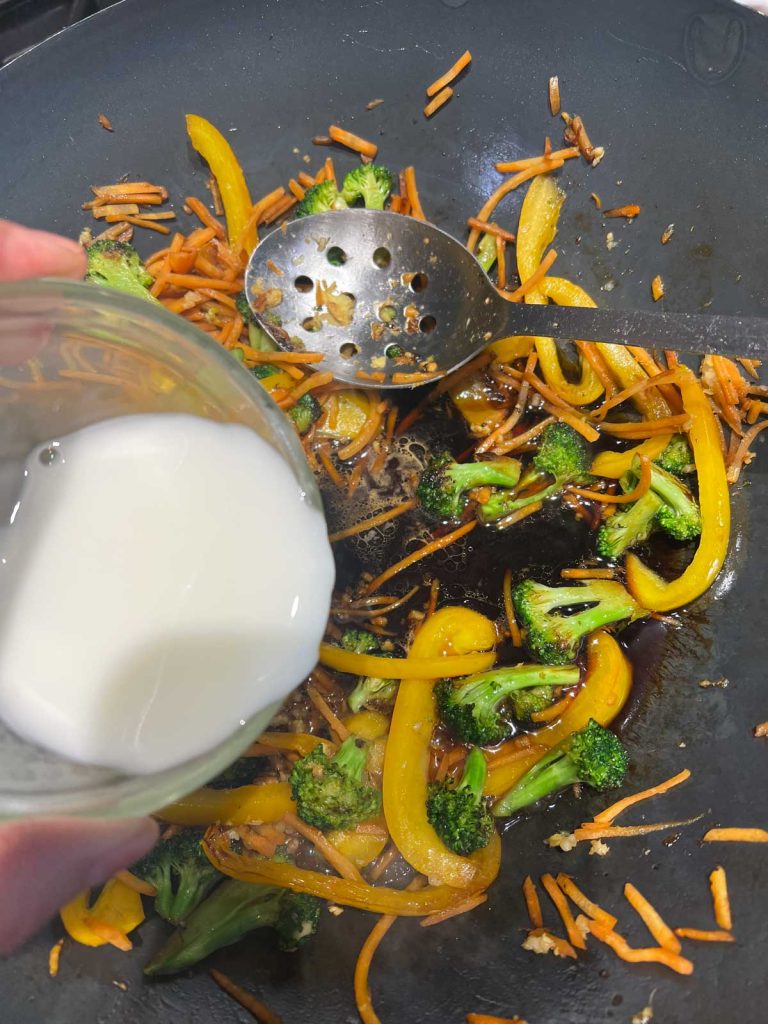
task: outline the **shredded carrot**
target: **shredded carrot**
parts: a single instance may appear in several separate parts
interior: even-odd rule
[[[313,364],[321,362],[325,358],[322,353],[318,353],[298,351],[259,351],[244,344],[242,346],[245,356],[251,361],[257,363],[274,363]]]
[[[474,520],[446,534],[429,542],[388,568],[364,587],[362,593],[368,595],[372,593],[391,578],[420,560],[437,551],[441,550],[465,536],[476,527],[478,521]]]
[[[727,931],[732,930],[732,918],[725,870],[721,865],[711,872],[709,878],[715,919],[718,927]]]
[[[611,494],[575,487],[567,488],[570,492],[590,501],[606,504],[622,504],[633,503],[641,498],[650,490],[652,466],[650,460],[645,456],[639,456],[641,467],[640,475],[636,485],[629,493]]]
[[[381,426],[383,413],[387,404],[383,402],[378,403],[371,401],[367,419],[357,436],[347,445],[337,451],[338,458],[342,460],[350,459],[364,450],[377,434]]]
[[[468,227],[476,229],[481,232],[491,234],[510,243],[514,243],[516,239],[515,235],[493,223],[489,223],[470,216],[467,220]]]
[[[382,940],[397,919],[394,915],[382,915],[369,934],[362,946],[355,966],[354,977],[354,989],[356,1005],[362,1024],[381,1024],[380,1019],[373,1008],[369,983],[368,979],[373,956]]]
[[[577,347],[585,359],[589,362],[603,386],[606,396],[610,397],[616,390],[614,381],[610,371],[600,351],[599,347],[596,343],[587,341],[577,341]]]
[[[128,952],[133,948],[133,944],[126,934],[107,922],[89,916],[85,918],[85,922],[89,929],[109,944],[124,952]]]
[[[506,1018],[484,1014],[468,1013],[466,1016],[466,1024],[526,1024],[520,1017]]]
[[[755,726],[753,730],[753,735],[759,738],[763,737],[768,736],[768,720]]]
[[[505,570],[503,581],[503,599],[506,618],[511,639],[514,647],[520,648],[522,645],[522,637],[519,627],[517,623],[512,599],[511,590],[512,570],[509,568]]]
[[[612,824],[615,819],[628,808],[653,797],[662,795],[690,778],[691,774],[690,770],[686,769],[662,783],[621,799],[594,816],[593,822],[603,824]]]
[[[622,404],[631,398],[651,387],[655,387],[676,380],[674,368],[661,373],[654,363],[653,370],[654,375],[639,381],[607,398],[593,414],[594,419],[603,419],[610,409]]]
[[[616,570],[608,568],[565,568],[560,572],[561,578],[569,580],[594,579],[606,579],[610,580],[616,578]]]
[[[216,236],[222,239],[226,238],[226,232],[223,224],[213,216],[204,204],[198,198],[191,196],[185,198],[185,203],[191,212],[195,214],[204,226],[213,230]]]
[[[488,896],[484,893],[480,893],[467,898],[465,901],[458,903],[454,906],[422,918],[419,922],[420,927],[429,927],[439,924],[448,919],[469,912],[486,901]]]
[[[619,826],[609,825],[604,827],[592,822],[585,822],[573,832],[577,841],[641,836],[660,831],[687,826],[701,819],[701,815],[690,819],[633,826]],[[768,832],[766,832],[766,841],[768,841]]]
[[[556,955],[560,957],[567,957],[573,959],[579,958],[575,949],[567,940],[556,935],[547,929],[541,928],[533,929],[528,932],[528,938],[544,936],[549,939],[553,946]]]
[[[758,368],[762,365],[762,360],[739,357],[738,361],[753,379],[759,379]]]
[[[496,769],[505,765],[511,763],[528,758],[533,753],[539,752],[544,753],[547,749],[542,745],[532,741],[524,746],[519,746],[520,738],[518,737],[508,745],[504,745],[494,754],[489,757],[489,766]]]
[[[465,748],[459,745],[451,748],[445,752],[442,756],[435,772],[434,781],[443,781],[447,776],[451,768],[462,761],[465,757],[467,752]]]
[[[494,451],[500,454],[507,454],[510,452],[526,446],[548,426],[556,421],[556,416],[550,415],[523,433],[516,436],[508,442],[501,445],[494,445]]]
[[[104,114],[99,114],[97,119],[100,125],[104,129],[109,132],[114,132],[114,128],[109,118]]]
[[[325,158],[324,164],[325,180],[333,182],[336,186],[336,175],[332,155]]]
[[[291,178],[288,183],[289,189],[295,198],[300,201],[303,199],[306,193],[306,189],[299,184],[295,179]]]
[[[155,886],[150,883],[145,881],[126,869],[117,871],[114,877],[125,885],[142,895],[153,897],[157,895],[157,890]]]
[[[599,196],[599,195],[593,192],[591,193],[591,197],[595,204],[596,209],[599,210],[602,208],[602,201]]]
[[[575,884],[570,876],[560,873],[555,877],[558,885],[562,891],[586,916],[612,930],[616,923],[617,919],[587,897],[579,887]]]
[[[663,281],[660,275],[656,275],[651,282],[651,289],[652,297],[655,302],[660,300],[665,295],[665,289]]]
[[[749,462],[751,454],[750,449],[753,442],[759,433],[768,426],[768,419],[750,428],[744,435],[731,461],[727,471],[728,484],[733,484],[737,482],[743,465]]]
[[[543,917],[540,902],[536,885],[531,876],[527,875],[523,883],[523,893],[530,924],[533,929],[543,928]]]
[[[526,518],[539,512],[543,507],[543,502],[537,501],[510,514],[497,521],[494,525],[499,529],[505,529],[516,524]]]
[[[506,280],[507,276],[506,265],[506,243],[499,235],[495,235],[495,242],[497,266],[497,287],[502,290],[506,289]]]
[[[641,211],[641,207],[636,204],[627,204],[620,207],[610,209],[603,212],[603,217],[614,218],[622,217],[631,219],[639,215]]]
[[[711,829],[703,836],[703,841],[708,842],[715,842],[719,841],[728,842],[768,843],[768,830],[760,828],[754,828],[728,827]]]
[[[267,839],[254,830],[250,830],[247,826],[239,828],[238,834],[244,846],[248,849],[268,859],[273,857],[278,844],[273,841]]]
[[[64,940],[61,938],[50,948],[48,959],[48,968],[50,977],[56,977],[59,970],[60,958]]]
[[[417,219],[426,221],[426,217],[422,208],[416,182],[415,169],[413,166],[407,166],[404,171],[404,175],[405,193],[410,204],[411,212],[411,216]]]
[[[672,931],[649,901],[642,895],[632,883],[627,882],[624,887],[624,896],[640,917],[659,946],[674,954],[679,954],[681,950],[681,944]]]
[[[545,873],[541,878],[541,883],[555,906],[565,927],[569,942],[577,949],[586,949],[586,943],[582,934],[576,925],[564,894],[551,874]]]
[[[304,188],[308,188],[312,187],[315,183],[315,179],[305,171],[301,171],[298,175],[298,181]]]
[[[501,289],[500,290],[504,297],[509,301],[518,302],[527,294],[535,289],[546,275],[557,258],[557,252],[552,248],[542,259],[540,264],[531,276],[516,289],[511,292]]]
[[[327,703],[317,690],[311,686],[307,686],[306,689],[308,697],[316,709],[326,721],[341,743],[351,735],[349,731],[335,714]]]
[[[533,374],[538,358],[536,349],[532,348],[526,360],[525,371],[516,378],[522,382],[515,405],[509,416],[505,419],[484,439],[476,446],[476,453],[481,454],[495,447],[501,439],[515,427],[525,411],[531,380],[537,379]],[[505,373],[505,376],[514,372],[510,367]],[[519,437],[515,439],[519,444]],[[526,376],[530,373],[530,377]]]
[[[526,170],[531,167],[536,166],[542,161],[542,155],[512,161],[500,162],[495,163],[495,169],[500,173],[513,173]],[[564,148],[556,151],[549,154],[548,160],[564,160],[576,158],[581,154],[577,146]]]
[[[238,1003],[261,1024],[282,1024],[282,1018],[272,1012],[269,1008],[250,993],[236,984],[226,975],[215,969],[211,969],[209,973],[218,986]]]
[[[721,930],[704,930],[693,928],[680,927],[675,929],[675,934],[681,938],[697,941],[722,942],[735,942],[734,936],[729,931]]]
[[[467,49],[449,69],[429,86],[426,91],[428,97],[436,96],[443,88],[453,82],[471,62],[472,58],[471,52]]]
[[[612,435],[629,438],[641,438],[654,436],[662,434],[679,432],[688,428],[690,420],[687,414],[683,413],[656,420],[644,420],[636,423],[602,422],[601,430]]]
[[[501,184],[492,194],[481,208],[477,215],[477,220],[488,221],[501,199],[524,182],[535,176],[557,169],[563,165],[563,159],[553,154],[550,159],[537,158],[535,162]],[[473,252],[481,233],[474,228],[470,233],[467,243],[467,247]]]
[[[289,392],[288,399],[288,407],[295,405],[303,395],[311,391],[325,386],[333,381],[333,374],[329,372],[309,374]]]
[[[386,375],[383,371],[368,372],[361,370],[357,370],[355,376],[362,380],[372,381],[378,383],[383,383],[386,379]]]
[[[574,698],[575,694],[569,693],[545,709],[531,713],[531,720],[537,724],[547,723],[555,720],[561,716],[567,709]]]
[[[374,159],[378,151],[378,145],[365,140],[355,134],[341,128],[335,125],[331,125],[328,130],[328,134],[331,140],[356,152]]]
[[[420,383],[435,379],[441,376],[440,372],[433,372],[419,371],[417,372],[394,372],[392,376],[392,383],[397,384],[411,384]]]
[[[639,949],[631,947],[623,937],[614,931],[606,928],[596,922],[587,920],[587,924],[592,935],[613,950],[620,959],[630,963],[652,962],[661,964],[681,974],[688,975],[693,973],[693,964],[685,958],[660,947]]]
[[[344,530],[329,535],[329,542],[334,543],[347,538],[377,527],[415,508],[418,503],[416,499],[409,499],[387,510],[360,522]]]
[[[548,95],[550,110],[552,116],[556,116],[560,113],[561,105],[561,101],[559,83],[559,76],[551,76],[549,80]]]
[[[286,812],[283,819],[285,823],[309,841],[322,855],[327,862],[343,878],[353,881],[362,882],[362,877],[357,867],[334,846],[321,831],[307,824],[292,812]]]
[[[446,86],[424,107],[423,112],[425,117],[429,118],[434,115],[437,111],[451,99],[454,93],[450,86]]]

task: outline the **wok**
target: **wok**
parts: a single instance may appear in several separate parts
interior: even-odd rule
[[[765,229],[768,20],[719,0],[543,0],[537,4],[502,0],[382,0],[376,2],[245,0],[127,0],[36,47],[0,73],[0,215],[75,235],[86,221],[79,208],[91,184],[112,181],[124,173],[164,183],[178,204],[188,192],[203,194],[207,173],[186,141],[183,114],[199,112],[227,131],[257,195],[303,169],[310,137],[334,121],[377,141],[385,162],[417,165],[423,204],[434,222],[456,234],[497,182],[493,161],[539,151],[546,132],[559,142],[560,126],[547,110],[547,77],[559,74],[565,110],[583,115],[593,139],[608,150],[597,169],[566,165],[560,177],[568,195],[558,240],[558,272],[579,281],[606,306],[634,308],[649,303],[650,279],[663,275],[668,309],[756,313],[768,305],[768,246]],[[729,562],[711,592],[684,616],[679,630],[650,623],[628,640],[638,683],[623,729],[634,763],[627,790],[639,789],[689,766],[693,780],[632,820],[676,819],[704,812],[705,819],[669,845],[663,834],[614,843],[607,858],[545,850],[544,838],[603,806],[601,797],[565,798],[507,831],[502,874],[481,909],[426,933],[411,921],[401,921],[378,952],[371,981],[381,1020],[447,1024],[470,1010],[523,1017],[533,1024],[591,1024],[627,1021],[651,1000],[664,1024],[765,1019],[768,863],[761,847],[704,847],[698,840],[713,824],[768,824],[768,744],[750,733],[768,714],[764,678],[768,649],[764,612],[768,495],[765,460],[758,459],[733,495],[735,525]],[[65,945],[58,978],[46,976],[47,949],[62,932],[57,921],[0,968],[1,1020],[10,1024],[224,1022],[248,1017],[217,990],[203,968],[175,980],[145,983],[141,971],[162,930],[152,921],[143,926],[133,954]],[[707,875],[719,861],[728,867],[738,946],[697,945],[695,975],[683,979],[652,966],[627,967],[594,942],[576,964],[521,951],[524,916],[519,884],[527,872],[571,870],[587,892],[631,920],[620,891],[629,878],[677,925],[711,927]],[[258,993],[290,1024],[334,1024],[356,1020],[351,984],[354,959],[371,922],[367,916],[347,909],[339,920],[324,912],[320,939],[297,956],[279,954],[259,935],[209,961]],[[496,598],[498,565],[529,565],[534,530],[522,528],[484,545],[469,595],[480,607]],[[452,102],[429,123],[421,115],[425,87],[468,46],[475,57]],[[611,223],[620,245],[609,252],[591,190],[609,207],[637,201],[644,211],[633,224]],[[546,564],[555,565],[575,539],[553,523]],[[444,598],[461,600],[465,592],[449,562],[444,563]],[[635,945],[648,941],[638,921],[624,928]],[[514,226],[519,195],[502,211],[503,223]],[[723,676],[729,687],[700,689],[698,680]],[[676,233],[668,246],[659,245],[660,232],[672,221]],[[362,556],[376,562],[393,556],[384,549]],[[100,112],[111,118],[114,134],[98,126]],[[364,106],[375,97],[385,102],[372,112]]]

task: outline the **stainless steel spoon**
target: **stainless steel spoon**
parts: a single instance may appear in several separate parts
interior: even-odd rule
[[[246,271],[246,290],[255,315],[280,346],[322,352],[325,358],[318,368],[331,371],[338,380],[379,388],[412,387],[444,375],[464,364],[495,339],[513,335],[579,339],[682,351],[761,358],[768,347],[768,318],[579,308],[509,302],[501,296],[467,247],[435,226],[398,214],[360,209],[325,213],[298,219],[273,231],[255,248]],[[279,300],[278,304],[267,310],[264,303]],[[275,328],[274,314],[280,319],[280,329]]]

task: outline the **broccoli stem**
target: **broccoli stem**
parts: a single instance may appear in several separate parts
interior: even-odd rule
[[[536,665],[518,665],[510,668],[496,669],[470,677],[462,682],[457,689],[460,693],[459,699],[461,703],[485,705],[492,707],[498,706],[506,696],[520,689],[542,686],[568,686],[577,684],[581,675],[578,666],[565,666],[551,667]]]
[[[505,460],[501,465],[492,461],[473,463],[456,463],[446,472],[455,484],[463,491],[469,490],[475,487],[488,486],[511,488],[516,485],[519,477],[519,464],[514,464],[509,460]]]
[[[341,745],[332,760],[349,778],[356,782],[361,782],[366,760],[365,750],[359,747],[354,737],[350,735]]]
[[[564,751],[556,749],[546,755],[514,786],[493,806],[493,815],[499,817],[510,816],[517,811],[545,797],[579,781],[578,769],[573,760]]]
[[[476,258],[485,272],[489,273],[496,261],[497,255],[495,237],[492,233],[486,232],[481,238],[477,248]]]
[[[475,746],[467,757],[461,779],[456,789],[459,791],[468,790],[475,800],[478,804],[482,798],[487,776],[487,762],[480,748]]]

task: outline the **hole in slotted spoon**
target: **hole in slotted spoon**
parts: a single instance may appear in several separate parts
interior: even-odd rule
[[[420,272],[413,275],[410,281],[410,287],[412,291],[416,293],[424,291],[427,287],[428,283],[428,278],[426,274]]]
[[[391,254],[389,250],[383,246],[378,248],[374,251],[372,259],[375,266],[381,269],[387,268],[391,262]]]
[[[334,266],[341,266],[345,264],[348,258],[348,256],[342,248],[338,246],[331,246],[327,251],[326,256],[329,263]]]
[[[385,323],[391,323],[395,320],[397,313],[396,307],[391,303],[383,303],[379,308],[379,318]]]
[[[339,352],[343,359],[353,359],[359,352],[358,346],[351,342],[345,342],[339,347]]]
[[[294,285],[296,290],[303,293],[307,293],[311,291],[313,287],[313,281],[307,275],[300,275],[295,278]]]
[[[437,325],[436,319],[430,315],[425,315],[419,322],[419,330],[423,333],[431,333]]]
[[[322,321],[320,317],[316,316],[311,316],[305,318],[302,322],[302,327],[309,332],[316,332],[320,330],[322,326]]]

